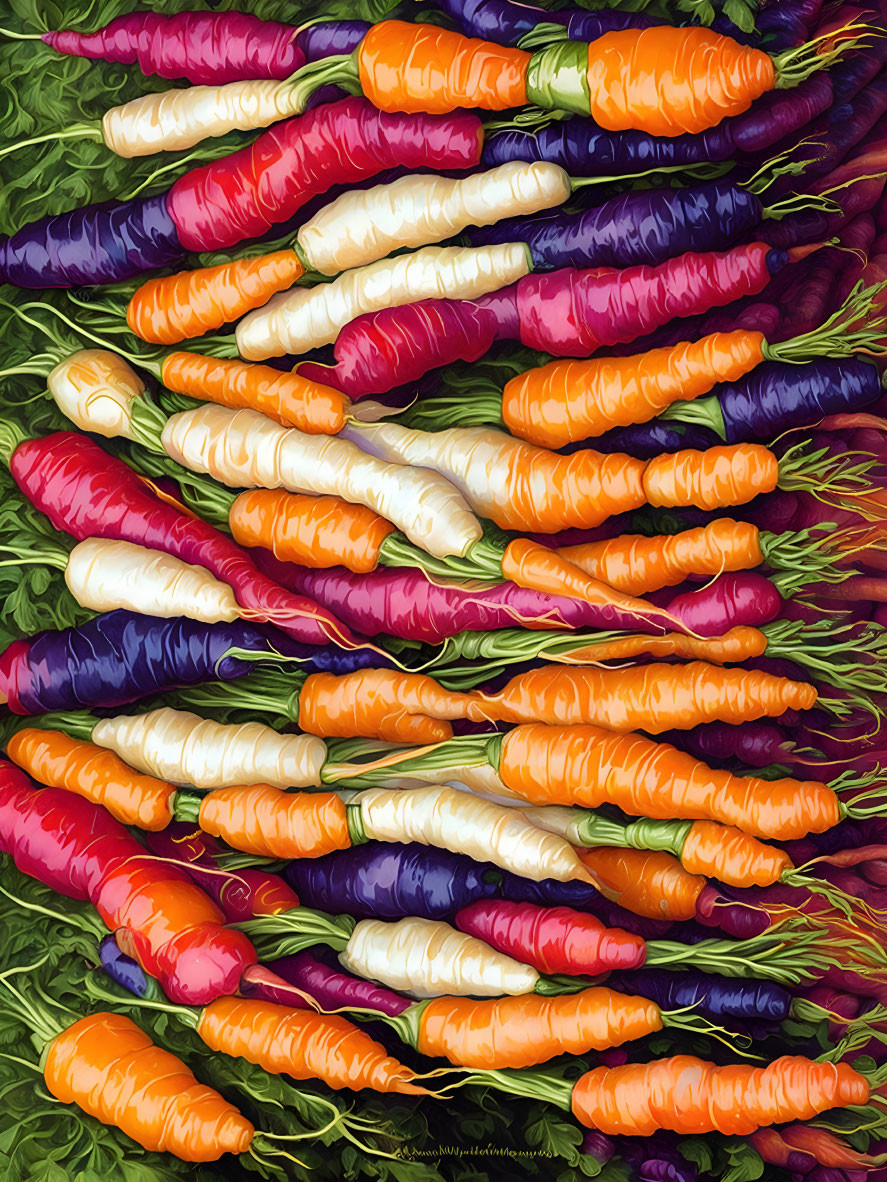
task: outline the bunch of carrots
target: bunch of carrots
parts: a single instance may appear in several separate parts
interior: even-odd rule
[[[555,1176],[526,1150],[545,1144],[564,1170],[613,1182],[817,1178],[850,1182],[887,1176],[887,402],[887,26],[878,5],[760,0],[703,5],[677,0],[549,10],[503,0],[440,0],[432,23],[383,17],[361,0],[348,8],[122,12],[98,28],[74,9],[56,30],[13,15],[0,35],[9,102],[22,108],[0,146],[11,180],[0,236],[0,922],[1,1175],[37,1178],[34,1144],[47,1143],[70,1176],[113,1176],[119,1160],[153,1178],[222,1177],[444,1179],[443,1145],[468,1156],[497,1137],[529,1176]],[[476,1156],[471,1178],[498,1178],[500,1157]],[[22,1092],[37,1133],[11,1133]],[[71,178],[96,200],[70,208]]]

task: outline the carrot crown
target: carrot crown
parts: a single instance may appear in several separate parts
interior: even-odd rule
[[[253,919],[230,925],[248,935],[256,948],[260,960],[275,959],[282,956],[294,954],[316,944],[324,944],[338,951],[344,950],[356,925],[356,920],[347,915],[333,916],[303,906],[279,914],[258,916]]]
[[[335,55],[305,64],[290,77],[283,85],[289,89],[291,107],[293,114],[302,113],[306,108],[309,98],[318,90],[327,85],[337,85],[351,95],[360,95],[362,91],[359,72],[358,57],[360,46],[350,54]]]
[[[281,672],[261,669],[230,682],[201,684],[180,688],[175,695],[177,701],[202,714],[208,710],[217,721],[234,722],[249,721],[258,715],[270,725],[279,727],[298,720],[300,692],[308,675],[300,670]],[[227,656],[241,655],[251,662],[258,654],[231,650]],[[271,652],[267,657],[276,662],[289,661],[284,655]]]
[[[329,757],[321,772],[321,779],[324,784],[333,783],[343,786],[367,787],[385,783],[395,771],[401,775],[469,766],[480,767],[488,764],[498,770],[503,735],[487,736],[460,736],[423,748],[403,748],[391,744],[361,739],[354,740],[328,741]]]
[[[880,31],[864,21],[850,21],[841,28],[818,36],[801,45],[787,50],[772,57],[775,73],[775,89],[795,88],[812,75],[837,63],[849,52],[868,44],[866,35]]]
[[[379,560],[386,565],[394,567],[408,567],[421,569],[429,578],[460,579],[501,582],[503,578],[502,566],[505,544],[495,540],[490,536],[484,537],[473,543],[463,556],[452,555],[445,558],[436,558],[408,541],[400,532],[393,532],[385,538],[379,549]],[[490,533],[491,526],[485,532]]]
[[[762,347],[762,353],[766,360],[793,363],[802,363],[821,356],[847,357],[859,352],[877,356],[887,354],[887,344],[884,339],[887,314],[887,283],[868,285],[859,281],[838,310],[818,327],[795,338],[772,345],[765,342]]]

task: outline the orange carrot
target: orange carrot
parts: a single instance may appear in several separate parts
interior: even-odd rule
[[[774,454],[763,445],[744,443],[733,445],[712,447],[705,451],[687,450],[657,457],[648,463],[643,475],[643,488],[646,499],[654,506],[690,506],[708,510],[745,503],[762,493],[773,492],[779,481],[779,464]]]
[[[738,331],[712,334],[692,343],[688,342],[625,357],[584,360],[557,359],[512,378],[505,386],[502,397],[502,419],[511,433],[540,446],[557,449],[569,443],[605,433],[609,428],[647,422],[676,401],[692,400],[709,392],[718,382],[734,382],[763,361],[764,336],[758,332]]]
[[[519,586],[553,595],[572,597],[594,605],[608,607],[656,622],[663,625],[675,622],[668,612],[629,595],[586,573],[571,562],[565,561],[562,551],[550,549],[525,538],[516,538],[508,544],[502,558],[501,567],[503,576]]]
[[[168,389],[203,401],[210,401],[236,409],[247,408],[256,410],[284,425],[295,427],[307,433],[336,434],[345,426],[350,400],[337,390],[294,373],[283,373],[271,367],[234,360],[217,359],[197,353],[172,352],[162,362],[161,380]]]
[[[156,344],[167,345],[198,337],[238,319],[250,310],[264,305],[275,293],[288,288],[304,274],[304,267],[292,250],[283,250],[251,259],[239,259],[217,266],[180,272],[171,276],[152,279],[140,286],[130,301],[127,311],[127,322],[131,330],[142,339]]]
[[[211,1049],[258,1065],[271,1073],[288,1075],[298,1080],[320,1079],[334,1089],[348,1088],[357,1091],[364,1089],[413,1095],[428,1095],[428,1090],[412,1082],[413,1072],[389,1056],[381,1044],[340,1016],[315,1013],[257,1000],[225,996],[203,1008],[196,1032]]]
[[[309,674],[300,692],[298,724],[303,731],[327,738],[359,735],[391,741],[424,744],[439,742],[452,736],[452,727],[444,719],[464,718],[470,695],[445,690],[429,676],[390,669],[365,669],[338,676],[327,672]]]
[[[760,1126],[808,1119],[831,1108],[867,1104],[870,1089],[865,1079],[845,1063],[816,1062],[797,1056],[783,1056],[764,1068],[743,1064],[719,1066],[683,1054],[649,1063],[596,1068],[582,1076],[572,1088],[571,1111],[583,1124],[609,1135],[648,1136],[663,1128],[687,1136],[717,1131],[730,1136],[748,1136]]]
[[[348,848],[351,844],[348,827],[346,806],[340,797],[330,792],[310,792],[288,793],[267,784],[238,786],[214,790],[203,797],[199,807],[198,820],[203,831],[224,840],[235,849],[271,858],[317,857],[330,852]]]
[[[672,855],[666,852],[610,847],[601,847],[590,849],[576,849],[581,860],[594,876],[596,885],[603,895],[635,914],[651,918],[678,921],[692,919],[696,914],[696,902],[706,883],[703,877],[691,873]]]
[[[114,1125],[150,1152],[169,1152],[183,1160],[195,1162],[215,1161],[225,1153],[240,1154],[249,1150],[256,1130],[237,1110],[212,1089],[196,1081],[190,1070],[176,1056],[154,1045],[148,1036],[126,1016],[99,1012],[75,1022],[50,1042],[42,1071],[50,1093],[64,1104],[73,1103],[104,1124]]]
[[[826,830],[838,823],[842,816],[837,794],[824,783],[786,778],[772,782],[752,777],[737,777],[726,771],[710,768],[686,753],[636,734],[617,734],[592,726],[565,726],[523,725],[503,737],[497,771],[507,788],[534,804],[580,805],[593,810],[609,802],[630,815],[660,819],[716,819],[758,837],[790,840]]]
[[[703,27],[658,26],[642,30],[618,30],[606,34],[588,46],[586,83],[590,101],[588,113],[599,126],[612,131],[636,129],[658,136],[673,136],[685,132],[698,133],[719,123],[723,117],[744,112],[756,98],[775,87],[777,80],[773,59],[764,52],[738,43]]]
[[[721,637],[699,638],[677,633],[669,633],[662,636],[630,635],[608,641],[594,642],[569,652],[569,663],[591,663],[612,660],[622,660],[643,654],[658,657],[674,656],[692,660],[703,660],[715,664],[738,663],[764,654],[768,644],[766,635],[755,627],[737,626]]]
[[[527,99],[525,78],[530,60],[530,53],[466,37],[439,27],[388,20],[373,25],[362,41],[357,52],[360,85],[365,96],[380,110],[394,112],[444,114],[462,107],[499,110],[526,105]]]
[[[228,523],[235,540],[243,546],[268,548],[277,558],[315,569],[341,565],[357,573],[368,573],[376,568],[382,543],[395,529],[393,525],[364,505],[353,504],[332,496],[308,496],[279,490],[253,489],[238,495],[229,512]]]
[[[714,576],[720,573],[754,568],[765,561],[760,545],[758,528],[752,524],[727,518],[719,518],[705,526],[665,536],[624,535],[612,539],[561,548],[559,554],[589,574],[628,594],[637,595],[679,584],[690,574]]]
[[[813,685],[753,670],[723,668],[698,661],[683,665],[652,664],[626,668],[579,668],[549,665],[514,676],[503,689],[490,695],[476,690],[469,695],[468,717],[476,721],[543,722],[553,724],[594,724],[613,731],[643,730],[656,734],[671,729],[688,729],[706,722],[719,721],[735,724],[768,716],[777,717],[788,710],[808,710],[816,703],[817,691]]]
[[[681,851],[680,862],[688,873],[715,878],[726,884],[740,887],[767,886],[779,881],[783,873],[794,868],[791,859],[784,851],[765,844],[736,828],[709,821],[694,821]]]
[[[617,1046],[663,1029],[663,1020],[657,1005],[645,998],[623,995],[605,988],[591,988],[575,994],[552,997],[527,994],[480,1000],[461,997],[436,998],[428,1002],[419,1015],[417,1050],[425,1056],[445,1058],[457,1066],[494,1069],[522,1067],[544,1062],[563,1054],[583,1054]]]
[[[118,821],[154,832],[165,828],[172,819],[172,803],[176,788],[168,783],[136,771],[123,762],[115,753],[90,742],[73,739],[58,730],[25,728],[12,735],[7,744],[7,755],[35,779],[45,785],[68,790],[105,807]]]

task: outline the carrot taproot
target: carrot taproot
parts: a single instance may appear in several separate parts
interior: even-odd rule
[[[598,847],[578,850],[579,858],[592,873],[596,885],[603,895],[635,914],[651,918],[675,921],[693,919],[696,915],[696,902],[706,884],[705,878],[697,874],[691,874],[674,855],[660,850],[639,850],[614,847]]]
[[[623,995],[606,988],[591,988],[575,994],[554,997],[526,994],[493,999],[450,997],[431,999],[419,1015],[417,1049],[426,1056],[444,1058],[457,1065],[474,1069],[527,1067],[566,1054],[582,1054],[618,1046],[663,1029],[662,1014],[655,1003],[645,998]]]
[[[285,1074],[299,1080],[320,1079],[334,1089],[363,1089],[412,1095],[429,1095],[428,1090],[411,1081],[413,1073],[386,1053],[385,1048],[341,1016],[316,1013],[258,1000],[229,997],[217,999],[202,1010],[196,1032],[212,1050],[245,1059],[274,1074]]]
[[[731,1136],[747,1136],[761,1126],[783,1123],[794,1119],[807,1120],[821,1112],[838,1107],[867,1104],[870,1089],[865,1079],[846,1063],[818,1062],[797,1056],[783,1056],[763,1068],[744,1064],[718,1066],[693,1057],[681,1055],[646,1063],[593,1068],[572,1085],[571,1111],[583,1124],[610,1135],[649,1136],[664,1128],[686,1136],[716,1131]]]
[[[724,668],[697,660],[685,665],[652,664],[626,668],[578,668],[550,665],[516,675],[498,693],[471,692],[467,715],[474,721],[540,722],[554,724],[594,724],[613,731],[644,730],[655,734],[671,729],[689,729],[704,722],[719,721],[735,724],[768,716],[777,717],[788,710],[808,710],[814,706],[818,695],[814,686],[754,670]]]
[[[824,783],[786,778],[772,782],[754,777],[737,777],[726,771],[710,768],[687,753],[637,734],[618,734],[593,726],[549,726],[539,724],[517,726],[502,738],[498,761],[499,776],[508,789],[534,804],[575,804],[594,809],[609,802],[631,815],[661,819],[716,819],[758,837],[790,840],[832,828],[842,819],[841,805],[835,792]]]
[[[350,400],[338,390],[294,373],[284,373],[269,366],[228,359],[219,359],[197,353],[176,351],[164,358],[160,371],[161,381],[170,390],[203,401],[210,401],[235,409],[247,408],[259,411],[282,425],[295,427],[307,433],[336,434],[345,426]]]
[[[594,642],[569,652],[569,661],[578,663],[623,660],[642,654],[659,658],[673,656],[685,659],[704,661],[715,664],[737,663],[764,655],[768,644],[766,635],[759,629],[748,626],[736,626],[720,637],[697,637],[672,632],[661,636],[632,635],[605,641]]]
[[[15,763],[42,784],[71,791],[105,807],[121,823],[153,831],[163,829],[172,819],[172,805],[175,789],[171,784],[139,772],[130,767],[113,752],[90,742],[71,738],[63,732],[51,729],[23,728],[15,733],[7,742],[7,754]]]
[[[676,620],[665,610],[646,604],[584,571],[564,558],[563,551],[550,549],[526,538],[517,538],[509,542],[502,556],[501,567],[503,576],[518,586],[557,596],[567,596],[594,605],[628,613],[661,625],[676,624]]]
[[[127,323],[135,335],[154,344],[169,345],[201,336],[238,319],[249,311],[263,305],[276,293],[290,287],[304,274],[305,268],[292,250],[283,250],[254,258],[237,259],[217,266],[182,271],[170,276],[150,279],[139,287],[129,302],[126,315]]]
[[[445,719],[463,718],[469,702],[469,695],[443,689],[433,678],[421,674],[388,669],[364,669],[340,676],[323,673],[309,674],[299,694],[298,724],[303,731],[323,737],[347,737],[361,734],[391,741],[433,743],[448,739],[453,730]]]
[[[214,790],[201,799],[197,819],[203,832],[223,839],[235,849],[271,858],[316,857],[351,846],[348,826],[346,805],[340,797],[330,792],[288,793],[267,783],[249,786],[235,786]]]
[[[184,1161],[215,1161],[225,1153],[242,1154],[250,1148],[256,1129],[216,1091],[196,1081],[190,1070],[173,1054],[155,1045],[144,1031],[124,1015],[102,1012],[79,1019],[50,1042],[43,1067],[45,1083],[53,1096],[64,1104],[73,1103],[104,1124],[114,1125],[150,1152],[170,1152]]]
[[[715,576],[720,573],[755,568],[764,562],[758,526],[729,518],[719,518],[704,526],[664,536],[624,535],[606,540],[559,548],[560,555],[589,574],[628,594],[639,595],[682,582],[688,574]]]
[[[744,443],[735,445],[711,447],[705,451],[687,450],[660,456],[648,462],[643,473],[642,481],[645,498],[650,504],[659,507],[691,506],[705,510],[746,503],[761,494],[774,491],[779,483],[780,472],[778,460],[771,450],[761,445]]]
[[[680,861],[687,873],[715,878],[729,885],[741,886],[767,886],[779,881],[784,872],[794,869],[791,859],[785,851],[765,844],[736,828],[711,821],[697,820],[692,825],[682,847]]]
[[[354,504],[333,496],[307,496],[278,489],[252,489],[239,494],[229,510],[228,523],[234,538],[241,546],[266,548],[279,559],[317,570],[340,564],[356,573],[368,573],[377,567],[382,542],[396,529],[393,525],[364,505]]]
[[[501,406],[503,421],[510,432],[536,445],[553,449],[606,432],[610,428],[648,422],[677,400],[689,401],[708,393],[718,382],[734,382],[763,361],[765,339],[762,333],[741,330],[711,334],[698,340],[628,356],[587,360],[557,359],[512,378],[503,389]]]
[[[412,113],[448,113],[461,107],[502,110],[527,104],[526,76],[531,57],[527,52],[465,37],[440,27],[389,20],[373,25],[360,44],[357,54],[360,85],[365,96],[381,111]]]

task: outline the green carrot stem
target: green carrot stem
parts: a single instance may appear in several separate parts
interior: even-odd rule
[[[398,422],[412,429],[435,431],[454,426],[466,427],[489,426],[506,429],[502,414],[502,392],[498,389],[480,390],[477,394],[453,395],[440,395],[424,399],[419,399],[396,417]]]
[[[827,447],[808,452],[806,442],[801,442],[787,451],[779,460],[779,487],[785,491],[809,492],[820,498],[825,494],[850,497],[870,491],[871,483],[869,473],[875,463],[874,455],[855,462],[850,458],[859,453],[847,453],[837,456],[829,456]]]
[[[207,140],[194,150],[168,163],[156,168],[133,189],[119,197],[120,201],[130,201],[159,180],[166,178],[169,173],[183,171],[191,165],[207,163],[230,154],[232,149],[227,137],[223,137],[221,141],[214,139]],[[226,255],[222,261],[230,261],[230,255]]]
[[[833,200],[823,195],[794,194],[779,201],[762,208],[761,215],[764,220],[780,220],[789,215],[805,211],[814,210],[828,214],[840,213],[840,206]]]
[[[172,1014],[185,1024],[196,1029],[200,1020],[201,1012],[198,1008],[172,1003],[164,997],[158,998],[137,998],[127,993],[116,993],[102,987],[95,975],[88,975],[83,982],[86,995],[93,1001],[112,1004],[118,1008],[122,1007],[130,1010],[151,1009]]]
[[[241,709],[251,711],[260,715],[276,715],[286,721],[298,721],[299,697],[307,675],[300,671],[283,673],[260,669],[241,678],[231,681],[206,683],[182,688],[176,691],[176,698],[201,711],[219,709],[226,711]],[[252,659],[253,654],[245,654],[246,659]]]
[[[775,89],[794,88],[815,73],[828,68],[843,58],[846,54],[867,44],[866,34],[875,34],[880,31],[863,21],[850,21],[841,28],[816,37],[801,45],[772,56],[776,76]],[[825,44],[839,36],[843,37],[848,34],[859,34],[840,41],[835,45],[824,49]]]
[[[786,657],[808,670],[815,679],[852,693],[887,692],[887,630],[875,625],[860,629],[853,625],[836,626],[827,621],[808,623],[799,621],[777,620],[762,626],[761,630],[767,638],[767,657]]]
[[[91,139],[101,143],[104,139],[100,123],[83,123],[79,124],[73,124],[64,130],[52,132],[18,141],[0,150],[0,158],[7,156],[24,148],[41,144],[46,142],[70,139]]]
[[[571,1081],[557,1078],[553,1074],[522,1069],[515,1070],[491,1070],[470,1073],[460,1081],[460,1085],[475,1085],[493,1088],[513,1096],[546,1102],[570,1112],[573,1086]]]
[[[316,91],[327,85],[336,85],[352,94],[358,95],[362,94],[357,54],[359,50],[348,54],[336,55],[307,64],[293,74],[283,85],[289,89],[293,115],[304,111],[308,100]]]
[[[21,725],[30,727],[60,730],[72,737],[90,741],[95,727],[100,720],[94,715],[86,711],[70,711],[49,713],[21,719]]]
[[[0,455],[8,466],[16,449],[23,443],[27,441],[30,437],[20,426],[8,420],[0,420]]]
[[[156,452],[166,454],[161,439],[163,430],[169,418],[148,395],[144,394],[133,399],[130,405],[130,426],[133,440],[141,446]]]
[[[825,522],[818,526],[795,532],[777,534],[760,530],[758,540],[765,563],[775,571],[769,576],[784,597],[790,597],[808,583],[817,581],[840,582],[850,576],[852,570],[834,567],[835,552],[829,548],[834,545],[833,533],[837,528],[836,523]]]
[[[50,1043],[62,1033],[74,1020],[74,1015],[47,997],[33,979],[28,984],[26,990],[17,988],[10,979],[16,976],[33,973],[47,961],[47,955],[32,964],[11,967],[0,974],[0,1006],[14,1014],[29,1027],[30,1038],[38,1053],[44,1053]],[[56,1009],[67,1016],[67,1021],[62,1020],[52,1009]]]
[[[773,928],[755,937],[743,941],[708,940],[692,945],[666,940],[648,941],[646,966],[680,970],[684,966],[729,977],[760,977],[781,983],[799,985],[838,963],[822,949],[822,934],[818,931],[813,932],[789,931],[787,925],[780,929]]]
[[[540,21],[533,29],[523,35],[516,44],[517,48],[526,51],[531,51],[538,48],[543,48],[552,43],[569,39],[567,26],[544,21]]]
[[[835,358],[848,357],[860,351],[876,355],[887,353],[887,346],[884,342],[887,314],[876,314],[876,310],[884,305],[887,288],[885,283],[866,285],[860,281],[853,289],[842,306],[817,328],[794,338],[772,345],[766,342],[762,347],[762,355],[768,360],[794,364],[802,364],[823,356]]]
[[[379,561],[386,566],[418,568],[431,577],[450,579],[466,579],[499,582],[503,580],[501,563],[505,548],[482,538],[472,544],[464,556],[450,556],[446,558],[435,558],[411,543],[399,531],[386,536],[379,550]]]
[[[321,942],[339,951],[344,950],[356,925],[356,920],[346,915],[332,916],[306,907],[299,907],[292,910],[274,915],[263,915],[231,926],[240,930],[255,941],[266,941],[275,936],[284,936],[289,941],[304,941],[299,947],[304,948]],[[268,957],[260,955],[260,960]]]
[[[722,439],[726,441],[727,431],[722,409],[717,396],[713,395],[692,400],[679,400],[669,405],[658,416],[659,420],[699,425],[710,429]]]
[[[422,773],[471,766],[483,766],[487,764],[498,770],[503,735],[487,736],[461,736],[423,748],[399,748],[388,745],[377,745],[361,740],[345,740],[351,748],[328,741],[329,759],[321,771],[321,783],[336,783],[344,786],[369,787],[386,781],[393,774],[421,778]],[[344,753],[353,756],[359,755],[376,756],[349,762],[335,762]]]

